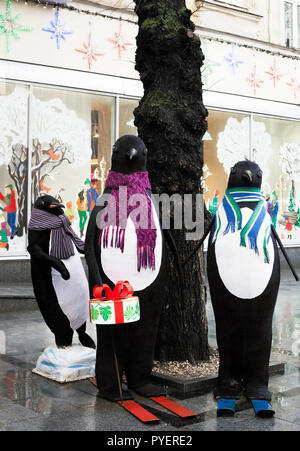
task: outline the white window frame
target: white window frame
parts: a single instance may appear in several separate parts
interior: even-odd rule
[[[292,4],[293,28],[293,32],[292,41],[291,45],[287,48],[291,48],[300,49],[300,25],[298,26],[297,6],[298,7],[300,7],[300,0],[282,0],[282,16],[284,35],[284,45],[287,46],[286,43],[286,39],[285,18],[285,3],[289,3]]]

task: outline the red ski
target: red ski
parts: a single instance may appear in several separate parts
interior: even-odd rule
[[[173,413],[181,417],[182,418],[186,418],[194,416],[198,415],[197,414],[189,410],[164,396],[159,396],[157,397],[150,397],[150,399],[159,404]]]
[[[134,416],[144,423],[153,422],[160,422],[159,418],[158,418],[148,411],[143,407],[133,400],[127,400],[125,401],[118,401],[118,405],[119,404]],[[182,418],[186,418],[195,416],[198,414],[191,411],[164,396],[159,396],[157,397],[150,397],[151,400],[157,403],[171,412]],[[90,378],[89,380],[96,388],[97,386],[95,378]]]
[[[146,423],[159,422],[160,420],[155,416],[137,403],[133,400],[127,400],[125,401],[118,401],[118,405],[119,404],[130,413],[138,419],[144,423]],[[89,381],[91,383],[97,388],[96,378],[90,378]]]
[[[118,405],[119,404],[134,416],[144,423],[155,422],[160,422],[159,418],[158,418],[138,404],[138,403],[132,400],[128,400],[126,401],[118,401]]]

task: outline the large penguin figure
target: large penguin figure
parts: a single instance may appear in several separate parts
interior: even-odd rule
[[[163,394],[163,390],[149,382],[153,363],[155,345],[160,315],[163,302],[161,291],[167,276],[167,267],[165,239],[173,250],[179,263],[178,254],[170,233],[166,230],[162,231],[156,209],[151,200],[151,188],[146,170],[147,150],[143,140],[133,135],[125,135],[117,140],[113,148],[111,170],[108,175],[104,195],[111,194],[111,198],[117,202],[117,226],[110,225],[104,229],[98,227],[104,215],[102,199],[98,200],[90,219],[87,231],[85,252],[90,275],[90,288],[105,283],[112,287],[120,280],[128,280],[134,289],[134,294],[139,297],[141,319],[137,322],[129,324],[97,326],[96,379],[100,396],[113,401],[120,400],[120,396],[115,358],[117,356],[118,366],[120,377],[125,372],[128,388],[144,396],[158,396]],[[124,227],[120,226],[122,213],[117,200],[121,189],[127,188],[127,201],[136,194],[141,194],[144,200],[141,214],[147,222],[151,216],[154,228],[146,226],[145,230],[140,230],[135,223],[133,216],[134,212],[126,209],[123,213]],[[133,398],[128,391],[123,391],[123,399]]]
[[[86,320],[88,316],[89,287],[80,258],[79,253],[84,253],[84,243],[72,230],[69,220],[63,211],[64,206],[50,195],[45,195],[38,198],[35,203],[29,225],[28,238],[29,242],[28,251],[31,256],[31,273],[34,292],[41,313],[47,325],[54,334],[57,347],[62,348],[71,346],[74,330],[77,331],[80,343],[85,347],[96,348],[95,344],[91,337],[86,333]]]
[[[231,170],[227,188],[223,201],[216,214],[213,228],[210,235],[207,258],[207,271],[212,303],[215,317],[217,341],[220,358],[218,381],[215,395],[219,402],[219,414],[234,412],[235,402],[243,392],[250,399],[257,414],[263,416],[270,416],[275,414],[270,405],[271,395],[268,389],[269,362],[272,338],[272,319],[280,282],[280,265],[278,251],[271,227],[271,219],[267,211],[261,192],[262,172],[256,163],[249,161],[243,161],[236,164]]]

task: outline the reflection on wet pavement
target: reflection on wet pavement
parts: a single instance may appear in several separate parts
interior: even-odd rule
[[[2,354],[6,354],[6,335],[4,331],[0,330],[0,355]]]
[[[237,412],[233,418],[217,418],[216,413],[216,404],[211,393],[179,401],[181,405],[198,412],[197,417],[187,420],[180,419],[144,398],[139,399],[152,412],[158,412],[162,421],[157,425],[148,426],[141,423],[117,405],[97,397],[97,389],[86,380],[69,384],[60,384],[33,374],[31,371],[44,348],[54,344],[53,336],[44,324],[39,311],[2,313],[0,319],[0,430],[68,430],[139,431],[147,430],[154,431],[247,430],[264,430],[269,431],[286,430],[300,430],[300,298],[298,294],[300,289],[288,274],[284,272],[274,318],[273,334],[272,361],[287,362],[284,374],[275,374],[270,379],[270,388],[273,393],[272,404],[276,411],[275,418],[263,420],[255,417],[254,413],[246,399],[241,399],[238,403]],[[215,326],[210,302],[208,301],[207,308],[209,327],[209,341],[211,346],[215,346]],[[88,331],[95,340],[94,326],[88,325]]]

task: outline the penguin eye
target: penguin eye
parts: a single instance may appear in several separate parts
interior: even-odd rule
[[[235,174],[237,172],[236,167],[232,167],[230,172],[232,173],[230,174]]]
[[[118,147],[115,145],[117,144],[115,144],[112,149],[113,153],[118,153],[119,151]]]
[[[143,154],[146,155],[148,151],[146,147],[145,149],[144,147]]]
[[[260,169],[257,173],[257,177],[260,178],[262,178],[262,175],[263,173]]]

